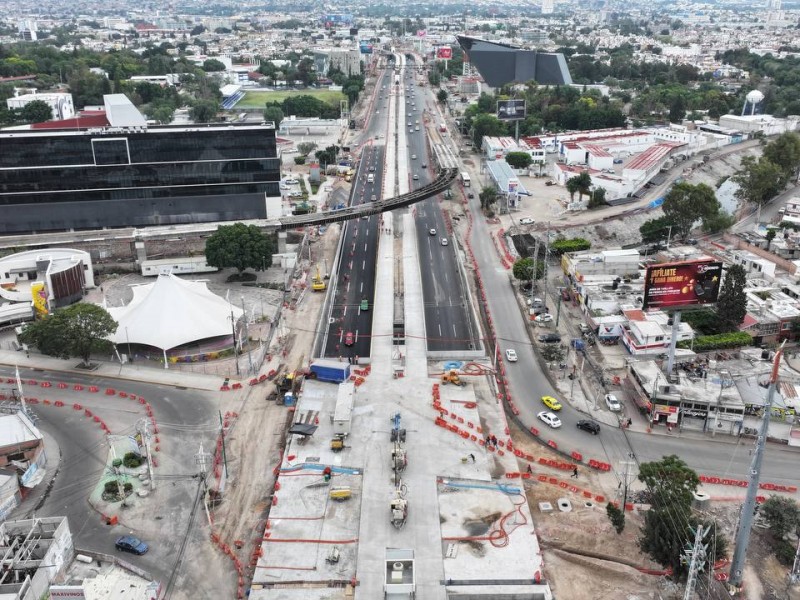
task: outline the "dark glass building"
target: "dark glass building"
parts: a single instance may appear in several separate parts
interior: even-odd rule
[[[548,53],[525,49],[499,43],[463,36],[457,36],[457,41],[465,53],[468,61],[478,70],[488,86],[495,88],[511,83],[524,83],[531,81],[546,85],[571,85],[572,81],[565,58],[561,53]]]
[[[86,129],[4,130],[0,134],[0,233],[116,227],[137,227],[200,222],[266,218],[266,198],[279,196],[280,162],[277,156],[275,130],[271,125],[226,125],[107,127]]]

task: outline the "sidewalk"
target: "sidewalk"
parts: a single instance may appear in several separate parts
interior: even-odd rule
[[[101,377],[112,379],[133,381],[211,391],[218,391],[224,380],[221,376],[187,372],[176,370],[141,366],[135,363],[130,363],[123,365],[108,362],[96,363],[97,367],[91,371],[79,368],[81,362],[79,358],[63,359],[55,358],[33,353],[28,357],[24,353],[0,350],[0,365],[30,369],[41,369],[46,371],[68,373],[84,376]]]

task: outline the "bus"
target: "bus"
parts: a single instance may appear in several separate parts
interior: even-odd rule
[[[463,187],[471,187],[471,180],[469,174],[466,172],[461,172],[460,175]]]

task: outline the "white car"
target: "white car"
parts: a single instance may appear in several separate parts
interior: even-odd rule
[[[524,217],[519,220],[519,223],[523,225],[531,225],[535,222],[533,218],[528,217]]]
[[[537,315],[534,320],[535,322],[540,323],[548,323],[553,321],[553,318],[551,314],[547,313],[544,313]]]
[[[513,349],[507,349],[505,353],[506,357],[506,359],[510,362],[517,362],[518,358],[516,351]]]
[[[447,246],[448,244],[448,240],[445,238],[441,238],[441,242],[440,242],[442,246]]]
[[[287,178],[281,183],[288,185],[295,185],[299,184],[299,180],[291,178]]]
[[[412,154],[411,159],[414,160],[418,157],[414,154]]]
[[[621,404],[617,397],[613,394],[605,394],[605,400],[606,404],[609,409],[614,412],[619,412],[622,408]]]
[[[437,235],[437,231],[435,228],[431,228],[429,231],[429,233],[431,236],[435,236]]]
[[[552,428],[560,428],[562,424],[559,418],[554,413],[546,411],[542,411],[537,414],[538,419],[539,419]]]

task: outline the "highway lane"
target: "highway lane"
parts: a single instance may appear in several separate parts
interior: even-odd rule
[[[377,252],[381,214],[346,222],[343,229],[342,255],[338,270],[334,275],[335,286],[324,356],[335,358],[369,357],[371,353],[372,309],[374,301],[374,290]],[[351,203],[355,205],[372,201],[372,197],[380,198],[383,185],[388,96],[390,91],[391,71],[386,70],[377,82],[373,107],[374,113],[370,118],[361,138],[363,144],[352,188]],[[362,300],[367,300],[368,310],[361,310]]]
[[[526,428],[536,427],[543,439],[555,441],[560,449],[580,451],[585,458],[595,458],[612,464],[614,469],[623,470],[622,462],[634,459],[640,462],[657,460],[666,455],[676,454],[700,473],[721,477],[744,479],[749,471],[752,441],[726,438],[695,438],[629,432],[601,424],[601,434],[594,436],[576,428],[577,421],[588,417],[572,407],[567,399],[554,390],[534,352],[525,329],[528,325],[521,315],[507,271],[501,267],[485,221],[476,216],[473,226],[472,245],[482,278],[501,353],[513,347],[519,356],[517,363],[505,363],[505,370],[513,400],[520,413],[519,418]],[[796,468],[798,452],[771,444],[767,448],[762,472],[764,480],[780,483],[798,485],[800,474]],[[563,426],[555,431],[537,419],[537,413],[546,409],[540,401],[541,395],[552,395],[562,400],[563,409],[558,413]],[[478,199],[472,199],[469,204],[474,215],[481,215]],[[598,398],[598,410],[606,410],[602,398]]]
[[[458,267],[455,251],[437,196],[418,203],[415,209],[415,219],[423,288],[427,343],[429,351],[445,351],[472,350],[480,346]],[[428,148],[424,107],[434,99],[429,87],[418,87],[414,71],[406,68],[404,95],[405,93],[406,122],[400,124],[406,126],[407,132],[410,172],[408,173],[410,188],[415,189],[432,181],[435,176],[433,157],[428,155]],[[447,239],[448,246],[442,246],[442,239]]]

